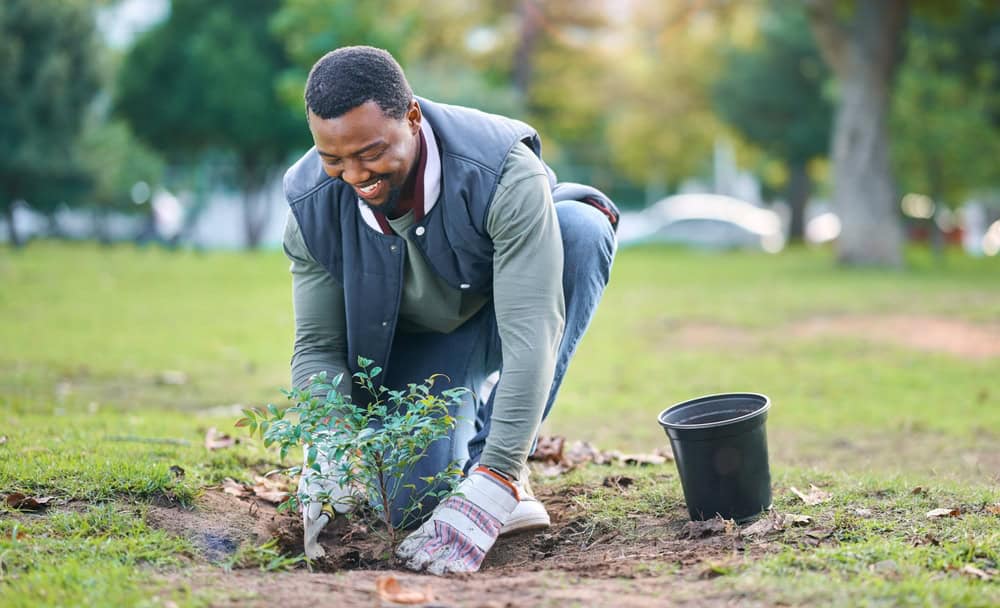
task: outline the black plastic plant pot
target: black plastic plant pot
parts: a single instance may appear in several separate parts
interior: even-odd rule
[[[771,507],[771,489],[765,424],[770,404],[768,396],[754,393],[726,393],[701,397],[670,406],[659,415],[658,420],[669,438],[678,469],[689,514],[692,520],[706,520],[717,516],[742,522],[752,519]]]

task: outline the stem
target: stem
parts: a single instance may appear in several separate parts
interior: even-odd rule
[[[387,485],[385,479],[384,461],[381,454],[376,454],[374,458],[378,479],[379,489],[379,493],[382,500],[383,510],[383,521],[387,528],[391,547],[395,550],[396,542],[396,532],[392,524],[392,518],[390,508]]]

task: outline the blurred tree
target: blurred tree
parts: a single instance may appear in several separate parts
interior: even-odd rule
[[[13,215],[14,203],[24,199],[42,211],[85,193],[89,185],[89,179],[76,154],[76,140],[82,127],[85,111],[97,92],[98,82],[94,20],[88,3],[74,0],[5,0],[0,6],[0,109],[0,196],[0,204],[6,217],[11,243],[18,247],[21,243]]]
[[[807,169],[810,161],[825,154],[828,150],[833,107],[823,94],[823,86],[829,75],[810,34],[802,12],[773,7],[761,17],[759,42],[751,49],[733,47],[727,54],[721,78],[715,83],[713,94],[714,105],[724,119],[752,144],[785,163],[788,174],[785,196],[791,210],[789,241],[802,240],[804,232],[804,210],[812,191],[812,181]]]
[[[501,14],[488,0],[441,0],[432,4],[413,0],[389,0],[376,4],[333,2],[326,0],[285,0],[272,21],[272,29],[282,41],[295,64],[282,75],[281,83],[282,97],[297,110],[303,103],[303,89],[308,71],[315,62],[326,53],[341,46],[370,45],[388,50],[402,65],[416,94],[444,102],[471,106],[492,112],[515,113],[521,109],[519,103],[490,61],[483,60],[484,53],[475,51],[476,42],[469,43],[477,34],[489,39],[487,50],[492,50]]]
[[[659,184],[706,172],[715,141],[726,130],[712,107],[712,86],[721,70],[723,49],[734,37],[740,39],[758,9],[752,4],[665,2],[637,4],[627,22],[628,31],[618,45],[620,53],[609,88],[613,97],[606,111],[610,120],[608,135],[615,165],[619,170],[640,183]]]
[[[308,146],[308,132],[304,127],[301,107],[294,110],[279,98],[275,79],[291,64],[280,42],[270,34],[269,23],[278,8],[279,0],[220,0],[207,4],[193,0],[173,0],[170,18],[141,37],[129,52],[119,73],[117,107],[137,134],[168,156],[169,161],[186,164],[194,163],[205,153],[222,150],[233,154],[238,184],[243,193],[244,224],[247,246],[257,246],[270,213],[270,203],[261,190],[277,176],[292,150]]]
[[[894,134],[892,156],[902,184],[907,191],[927,194],[940,209],[955,208],[971,196],[1000,182],[1000,97],[1000,21],[970,2],[963,6],[954,18],[933,20],[917,15],[908,34],[907,60],[900,72],[893,104],[892,129]],[[940,249],[941,235],[936,223],[931,221],[935,248]]]
[[[860,1],[806,0],[807,14],[822,55],[835,74],[839,89],[832,144],[833,180],[833,202],[842,224],[842,231],[837,242],[839,262],[849,264],[901,266],[903,237],[896,207],[897,195],[889,160],[889,113],[893,77],[902,59],[902,42],[910,9],[909,0]]]
[[[81,156],[92,177],[93,185],[88,201],[94,211],[99,238],[103,243],[109,240],[105,226],[109,214],[116,211],[129,213],[142,212],[149,213],[148,203],[153,187],[160,182],[164,169],[162,159],[153,151],[136,139],[124,121],[94,121],[88,124],[83,133],[80,142]]]
[[[990,0],[963,0],[947,3],[930,0],[887,0],[876,2],[853,0],[805,0],[810,24],[824,58],[835,74],[839,89],[832,144],[834,200],[843,228],[838,243],[838,261],[847,264],[901,265],[903,237],[897,210],[897,194],[890,159],[890,110],[893,98],[894,78],[903,58],[903,44],[909,22],[914,15],[938,22],[951,18],[965,10],[977,11],[984,20],[996,15]],[[982,49],[968,49],[964,56],[968,58],[979,54]]]

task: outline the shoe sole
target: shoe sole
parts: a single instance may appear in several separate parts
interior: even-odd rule
[[[499,536],[508,536],[521,533],[536,532],[547,529],[552,526],[549,518],[542,519],[538,518],[534,519],[527,519],[515,522],[507,522],[501,529]]]

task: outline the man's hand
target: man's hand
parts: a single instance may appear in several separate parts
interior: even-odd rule
[[[302,508],[304,535],[304,552],[309,559],[316,559],[325,555],[325,551],[317,542],[319,534],[336,513],[346,514],[354,509],[356,498],[349,488],[342,488],[331,478],[335,473],[333,464],[323,452],[318,453],[316,462],[320,465],[320,473],[308,466],[308,454],[309,446],[304,447],[305,460],[298,488],[299,495],[306,494],[311,500],[304,501]]]
[[[497,473],[479,465],[457,488],[455,492],[436,508],[431,518],[404,540],[395,552],[408,568],[418,571],[424,570],[433,574],[477,572],[487,553],[496,541],[503,523],[518,504],[518,491],[512,483]]]

